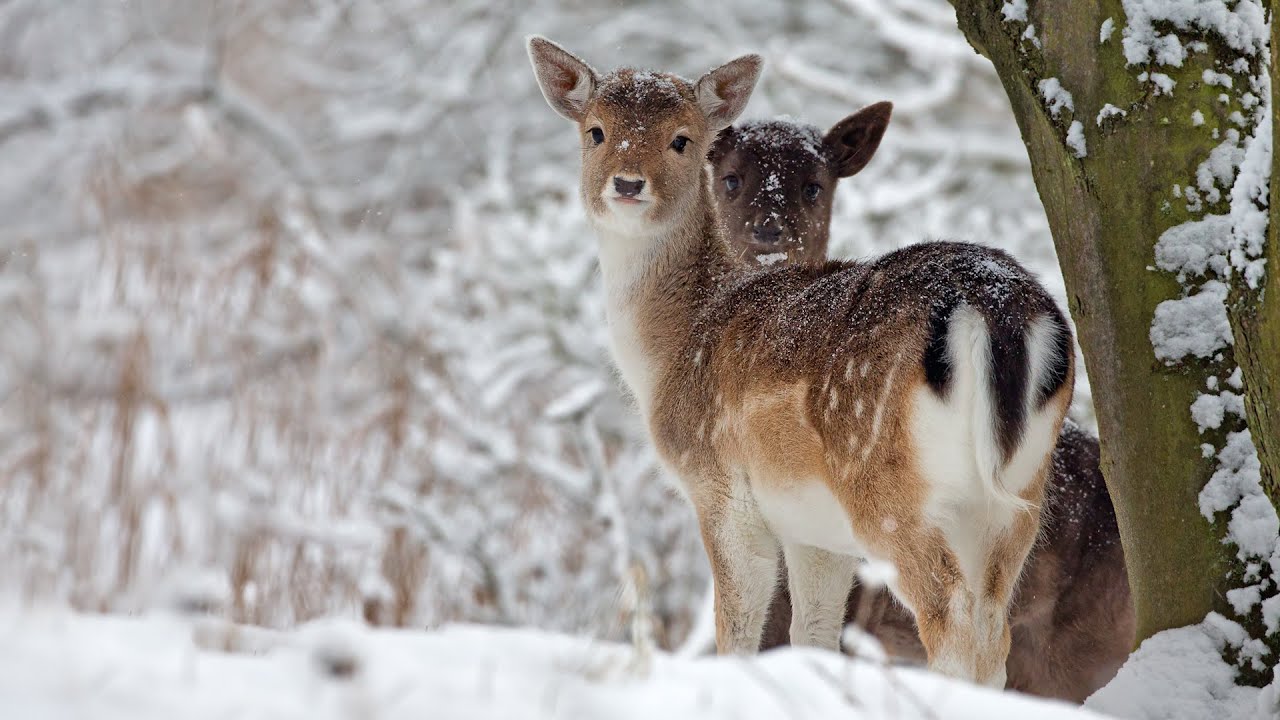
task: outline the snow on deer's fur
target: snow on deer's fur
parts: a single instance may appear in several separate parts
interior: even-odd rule
[[[1010,612],[1012,644],[1007,663],[1008,687],[1034,694],[1080,702],[1108,682],[1127,658],[1134,641],[1135,617],[1115,513],[1100,469],[1098,440],[1070,422],[1063,427],[1053,453],[1039,539],[1018,582]],[[788,120],[754,120],[722,130],[709,152],[713,182],[730,245],[752,266],[763,256],[777,262],[823,262],[826,257],[833,200],[839,179],[855,174],[872,158],[891,116],[888,103],[877,103],[846,117],[825,133],[813,126]],[[863,622],[893,656],[911,660],[924,656],[909,612],[891,602],[884,592],[853,587],[848,598],[845,620]],[[760,649],[787,644],[791,609],[785,587],[776,591]],[[859,152],[853,155],[846,150],[849,133],[857,134]]]
[[[940,243],[915,245],[872,262],[791,266],[755,273],[735,272],[703,162],[714,136],[742,113],[763,65],[758,55],[740,57],[692,82],[667,74],[620,69],[603,76],[545,38],[531,38],[528,49],[544,96],[556,111],[577,124],[582,147],[581,197],[598,238],[613,355],[649,427],[656,449],[694,504],[715,581],[717,647],[723,653],[756,652],[777,577],[779,547],[790,569],[793,642],[836,648],[857,557],[888,559],[899,569],[891,590],[915,614],[932,669],[1002,688],[1010,636],[1006,614],[1012,589],[1036,534],[1049,456],[1070,399],[1073,371],[1069,330],[1057,307],[1031,276],[1004,253],[971,245]]]

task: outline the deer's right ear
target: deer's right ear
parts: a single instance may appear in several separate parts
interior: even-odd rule
[[[596,84],[596,72],[583,61],[551,41],[539,36],[530,36],[527,41],[527,48],[539,86],[548,104],[560,115],[574,122],[580,122],[584,119],[586,105],[594,92]]]
[[[848,177],[857,173],[869,162],[876,152],[889,122],[892,111],[892,103],[886,101],[873,104],[845,118],[832,127],[823,140],[829,155],[833,171],[837,177]]]
[[[746,107],[763,68],[763,59],[758,55],[748,53],[706,73],[695,85],[695,98],[707,118],[712,130],[717,131],[730,126]]]

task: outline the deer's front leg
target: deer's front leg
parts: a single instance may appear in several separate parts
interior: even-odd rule
[[[721,654],[753,654],[758,650],[769,606],[777,585],[779,544],[760,516],[753,501],[749,498],[727,503],[721,507],[699,511],[701,531],[712,571],[715,593],[717,650]]]

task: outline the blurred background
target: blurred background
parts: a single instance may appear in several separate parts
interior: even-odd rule
[[[707,570],[691,512],[662,476],[608,363],[595,247],[577,200],[576,131],[544,105],[524,53],[525,34],[546,34],[602,69],[627,63],[695,76],[743,51],[762,51],[769,65],[745,117],[792,116],[826,127],[872,101],[893,100],[895,118],[875,161],[838,190],[832,254],[858,258],[931,237],[980,241],[1012,251],[1063,300],[1061,274],[1007,100],[989,64],[966,45],[946,0],[853,0],[689,2],[362,0],[0,0],[0,572],[5,590],[29,605],[66,604],[88,611],[133,612],[171,603],[199,603],[240,622],[282,627],[330,613],[354,615],[382,625],[430,627],[454,621],[531,625],[606,638],[622,637],[629,602],[619,591],[639,567],[659,646],[680,644],[707,590]],[[1074,415],[1092,425],[1084,373]]]

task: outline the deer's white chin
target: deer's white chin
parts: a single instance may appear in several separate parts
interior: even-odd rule
[[[651,200],[606,197],[604,201],[604,210],[594,216],[596,224],[603,229],[619,235],[633,236],[653,234],[657,229],[650,213],[655,207],[655,203]]]

